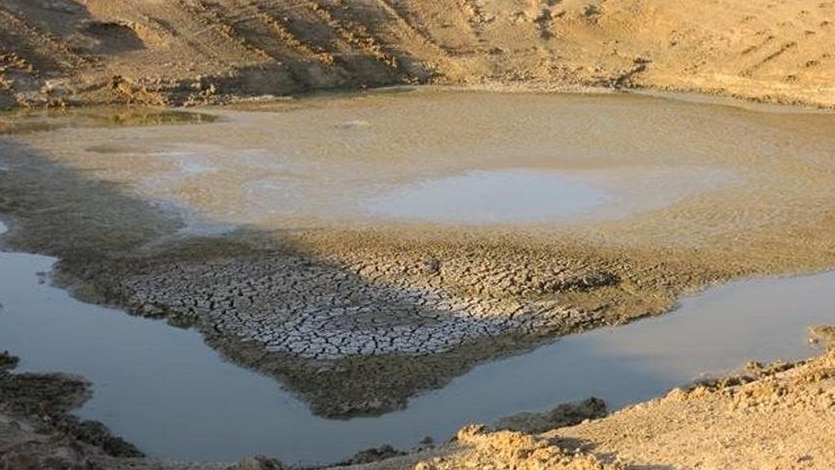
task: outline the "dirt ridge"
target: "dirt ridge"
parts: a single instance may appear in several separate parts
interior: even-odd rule
[[[5,0],[0,6],[0,109],[21,106],[55,106],[110,103],[183,104],[221,103],[260,95],[283,95],[317,90],[352,89],[409,84],[436,84],[507,88],[552,89],[596,87],[694,91],[765,101],[831,107],[835,104],[832,3],[807,1],[754,4],[740,0],[668,2],[657,0],[496,0],[445,0],[434,2],[411,0],[308,0],[300,3],[283,0],[182,0],[167,2],[88,0]]]

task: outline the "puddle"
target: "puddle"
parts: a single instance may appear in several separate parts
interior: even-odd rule
[[[581,399],[593,395],[604,398],[614,408],[651,398],[704,373],[723,373],[752,360],[800,359],[815,353],[806,344],[806,327],[814,323],[835,323],[835,272],[799,278],[752,280],[719,287],[685,301],[678,312],[662,317],[566,338],[531,353],[484,365],[453,381],[447,388],[412,399],[408,409],[381,417],[334,421],[312,416],[304,404],[282,390],[275,381],[224,361],[195,331],[172,328],[163,322],[133,317],[119,311],[78,302],[62,291],[41,282],[55,260],[48,257],[16,253],[0,253],[0,346],[22,357],[21,369],[36,371],[63,371],[84,375],[94,383],[92,399],[76,414],[101,421],[152,456],[191,460],[234,460],[259,453],[277,457],[287,463],[324,463],[346,458],[361,449],[387,444],[405,448],[415,446],[427,435],[443,441],[469,422],[491,422],[516,412],[545,410],[560,402]]]
[[[611,199],[611,195],[579,180],[560,173],[517,169],[500,171],[475,171],[460,175],[425,181],[415,185],[409,185],[366,202],[362,207],[370,214],[379,216],[430,222],[478,224],[489,223],[539,222],[573,216],[587,212]]]
[[[77,127],[15,136],[15,140],[40,151],[57,164],[77,169],[89,178],[114,182],[138,198],[171,203],[218,222],[272,229],[400,223],[404,221],[507,226],[523,224],[547,229],[578,228],[645,216],[649,228],[668,215],[688,222],[687,233],[712,235],[717,222],[724,217],[739,219],[738,209],[701,202],[713,197],[757,202],[757,208],[745,208],[746,223],[756,228],[789,211],[754,209],[788,206],[816,191],[829,197],[828,188],[811,188],[805,175],[808,169],[829,169],[834,141],[830,136],[833,116],[775,116],[728,108],[633,96],[593,96],[428,92],[336,98],[326,102],[301,100],[266,108],[262,112],[213,109],[212,116],[184,113],[172,116],[106,117],[114,109],[88,110],[93,117],[34,116],[15,123],[19,130],[60,128],[79,118]],[[123,126],[110,123],[152,124],[176,118],[204,122],[220,119],[208,126]],[[84,128],[92,120],[108,127]]]

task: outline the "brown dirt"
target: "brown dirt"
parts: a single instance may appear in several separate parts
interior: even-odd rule
[[[0,106],[123,102],[195,104],[268,94],[279,95],[313,90],[355,88],[422,83],[508,88],[634,87],[722,94],[767,101],[835,106],[835,89],[830,79],[835,71],[833,3],[819,0],[759,3],[734,0],[668,2],[661,0],[498,0],[448,0],[434,1],[396,0],[312,0],[297,2],[278,0],[183,0],[168,2],[89,0],[6,0],[0,7]]]
[[[441,0],[436,2],[399,0],[358,1],[178,0],[168,2],[129,0],[8,0],[0,3],[0,110],[20,106],[56,106],[98,103],[190,104],[223,103],[261,95],[427,83],[493,89],[644,88],[717,94],[761,101],[835,107],[834,4],[826,1],[752,2],[734,0],[666,2],[662,0],[518,1]],[[835,464],[833,429],[833,357],[832,353],[792,368],[765,369],[749,379],[698,387],[627,409],[607,418],[535,436],[509,431],[490,433],[467,427],[458,437],[458,445],[444,447],[414,468],[832,468]],[[699,240],[701,249],[676,245],[669,221],[686,233],[689,224],[671,213],[627,226],[601,226],[601,233],[617,233],[628,241],[643,239],[645,246],[533,241],[523,237],[471,243],[454,238],[409,240],[400,233],[294,235],[266,248],[270,256],[291,251],[315,260],[336,253],[347,261],[370,258],[385,269],[391,252],[420,261],[427,251],[457,254],[486,249],[510,266],[526,250],[576,263],[588,272],[615,272],[619,283],[563,291],[562,301],[598,316],[570,331],[664,311],[681,292],[742,275],[831,268],[835,219],[825,205],[808,218]],[[9,235],[13,246],[64,257],[64,272],[89,299],[118,302],[121,295],[108,276],[137,260],[133,248],[177,230],[178,223],[125,196],[111,186],[86,179],[69,170],[40,162],[35,154],[22,178],[4,183],[0,209],[17,217],[23,228]],[[422,359],[375,358],[386,365],[372,389],[351,390],[355,384],[336,373],[312,379],[301,372],[293,386],[312,399],[322,383],[346,386],[349,405],[383,393],[390,409],[416,391],[437,385],[475,363],[497,355],[497,343],[446,360]],[[96,459],[100,453],[52,431],[44,433],[27,419],[0,415],[0,439],[7,468],[138,467],[144,463]],[[242,249],[248,256],[263,256],[264,246],[210,241],[208,252],[223,258]],[[739,215],[728,211],[728,220],[713,219],[717,201],[703,197],[687,210],[721,226]],[[268,370],[274,362],[246,357],[245,348],[235,345],[225,348],[243,362]],[[410,468],[424,456],[410,456],[369,468]],[[146,261],[151,269],[167,272],[163,251]],[[363,377],[373,362],[340,369]],[[812,178],[821,186],[831,179],[831,165]],[[124,224],[127,212],[133,221],[115,232],[100,232],[97,227]],[[55,187],[51,194],[38,196],[45,174]],[[464,278],[450,278],[450,290],[465,290]],[[32,150],[8,145],[4,150],[26,155]],[[404,370],[413,381],[402,385]],[[287,371],[271,371],[287,379]]]
[[[822,357],[787,369],[783,367],[751,371],[752,376],[761,375],[756,381],[748,383],[744,380],[695,387],[689,390],[674,390],[665,398],[627,409],[599,422],[593,422],[549,434],[550,436],[587,442],[595,455],[614,455],[634,465],[655,465],[666,468],[831,468],[835,463],[835,435],[826,431],[835,426],[835,354],[832,350]]]
[[[85,401],[88,395],[89,383],[78,377],[60,374],[12,373],[18,359],[4,352],[0,357],[0,468],[7,469],[59,468],[72,462],[79,464],[92,456],[104,460],[142,457],[141,453],[132,445],[113,435],[100,423],[92,421],[82,421],[68,413]]]
[[[391,469],[444,470],[479,468],[508,469],[718,469],[722,468],[771,469],[831,469],[835,463],[835,436],[828,432],[835,424],[835,351],[831,350],[820,357],[796,364],[750,365],[744,374],[673,390],[665,397],[630,407],[602,419],[586,421],[573,427],[563,427],[537,435],[506,431],[490,431],[482,426],[468,426],[460,431],[455,442],[435,450],[414,456],[419,462],[402,459],[351,468],[351,470],[387,470]]]

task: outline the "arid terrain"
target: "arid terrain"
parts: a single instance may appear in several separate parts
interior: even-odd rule
[[[351,1],[219,0],[131,1],[85,0],[4,0],[0,5],[0,107],[99,103],[198,104],[266,94],[278,95],[325,89],[352,89],[401,84],[444,84],[506,89],[576,89],[585,87],[644,88],[719,94],[775,102],[833,106],[835,94],[831,78],[835,71],[834,4],[827,1],[795,1],[745,2],[741,0],[667,2],[660,0],[494,0],[373,0]]]
[[[833,461],[833,435],[825,431],[835,423],[835,394],[833,354],[831,350],[822,357],[800,364],[750,364],[744,374],[683,389],[674,389],[667,396],[617,412],[603,419],[585,421],[581,424],[537,434],[506,430],[492,431],[484,427],[474,426],[460,430],[455,443],[430,451],[372,465],[349,467],[353,470],[381,470],[403,468],[444,470],[473,468],[610,470],[637,469],[743,468],[747,469],[792,468],[829,469]]]
[[[96,0],[0,0],[0,109],[36,108],[0,117],[0,213],[9,228],[2,248],[58,257],[53,279],[79,298],[200,330],[209,344],[236,362],[277,378],[320,415],[339,418],[374,415],[402,408],[413,395],[443,386],[477,364],[526,351],[555,337],[665,313],[683,294],[742,277],[822,271],[835,267],[835,162],[831,112],[806,109],[835,107],[835,2],[783,2],[622,0],[576,1],[444,1]],[[826,431],[835,425],[832,351],[797,365],[752,365],[745,374],[672,392],[664,398],[585,422],[528,416],[508,420],[515,431],[465,427],[453,443],[357,468],[532,468],[833,468],[835,443]],[[580,223],[473,227],[371,221],[351,216],[348,203],[314,206],[315,215],[238,209],[262,207],[245,198],[267,178],[281,176],[252,150],[286,146],[300,155],[324,155],[314,168],[335,168],[322,179],[335,188],[321,198],[340,202],[370,182],[358,176],[379,171],[393,180],[454,172],[470,166],[500,169],[506,160],[468,156],[499,148],[523,133],[530,143],[562,138],[576,154],[540,155],[532,144],[514,164],[592,173],[609,188],[636,194],[651,180],[652,195]],[[161,464],[145,461],[95,424],[75,423],[66,413],[84,397],[85,383],[76,377],[15,375],[0,369],[0,468],[203,468],[203,464]],[[532,122],[523,117],[494,126],[495,116],[534,116],[546,93],[633,90],[697,93],[681,101],[615,96],[598,121],[593,97],[559,104],[573,113]],[[277,96],[401,86],[397,93],[273,100]],[[166,158],[198,140],[206,159],[174,163]],[[205,112],[190,115],[124,105],[206,105]],[[205,219],[234,227],[217,233],[198,231],[190,209]],[[730,100],[711,108],[703,94],[783,105],[762,108]],[[46,396],[39,404],[19,401],[29,380]],[[420,149],[423,165],[405,164],[399,148]],[[279,467],[267,458],[240,462],[239,469]],[[471,92],[514,92],[487,103]],[[246,155],[247,165],[229,165],[223,152]],[[450,110],[444,119],[422,105],[428,100]],[[454,133],[463,114],[478,132]],[[51,114],[36,109],[112,105]],[[812,336],[825,342],[831,330],[817,326]],[[297,135],[323,135],[309,146]],[[169,182],[175,166],[188,176]],[[675,201],[656,208],[651,197]],[[341,161],[341,151],[363,163]]]

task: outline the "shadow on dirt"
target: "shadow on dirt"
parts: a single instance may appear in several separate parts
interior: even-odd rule
[[[135,314],[167,317],[172,324],[197,327],[206,335],[208,343],[237,362],[278,378],[309,402],[315,414],[331,417],[374,415],[405,407],[408,398],[421,391],[439,388],[480,362],[529,350],[543,339],[508,335],[483,337],[441,354],[417,355],[389,354],[348,356],[325,364],[314,358],[304,358],[280,352],[268,352],[256,342],[240,340],[239,330],[224,327],[226,318],[253,316],[269,319],[276,305],[295,304],[326,308],[366,305],[374,310],[366,315],[373,325],[375,317],[395,319],[378,328],[382,332],[393,323],[410,326],[452,321],[461,328],[483,328],[480,319],[450,316],[449,311],[434,311],[431,306],[416,305],[396,287],[374,284],[335,259],[322,259],[294,241],[293,233],[264,232],[251,228],[216,237],[180,237],[181,219],[152,202],[129,197],[127,188],[52,162],[48,157],[11,139],[0,137],[0,213],[9,216],[10,231],[2,238],[5,248],[58,257],[53,280],[84,301],[120,306]],[[136,301],[134,289],[125,281],[138,275],[153,279],[154,284],[176,292],[184,302],[176,304],[160,300]],[[288,321],[305,314],[302,308],[283,320]],[[239,289],[247,284],[256,288],[246,291]]]

